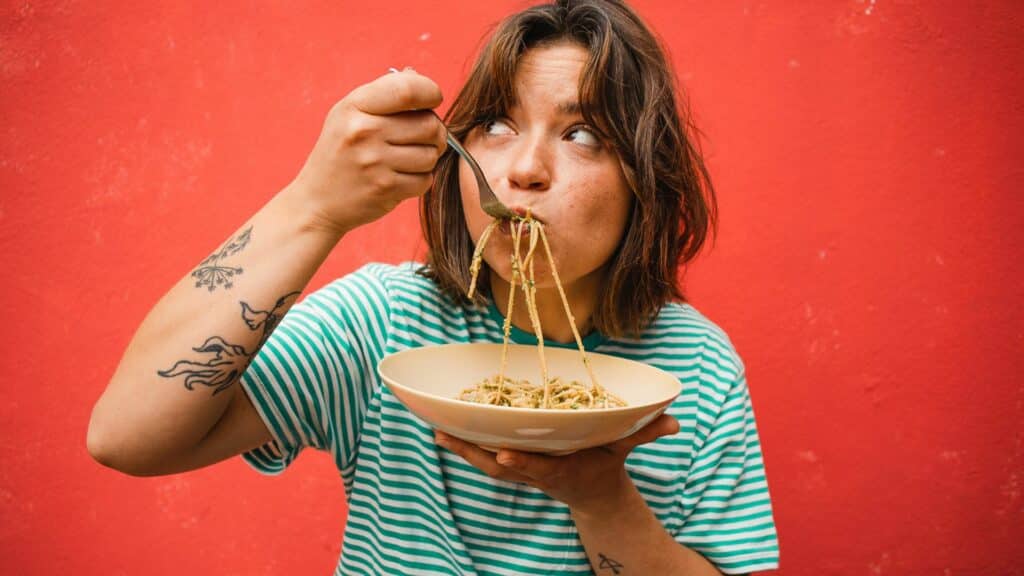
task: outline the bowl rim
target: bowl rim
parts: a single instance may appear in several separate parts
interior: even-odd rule
[[[655,400],[639,404],[632,404],[620,407],[579,409],[533,408],[502,406],[472,402],[430,393],[401,384],[385,375],[384,364],[396,356],[429,348],[452,347],[467,347],[483,345],[492,346],[502,346],[502,343],[486,342],[465,342],[411,347],[384,356],[377,364],[377,372],[384,384],[395,387],[416,396],[449,405],[467,407],[487,411],[497,411],[503,414],[521,413],[528,415],[609,414],[624,414],[635,411],[645,411],[673,402],[683,391],[682,382],[672,374],[658,367],[639,361],[603,353],[587,351],[587,355],[603,356],[630,363],[634,363],[665,374],[674,385],[674,393]],[[509,347],[515,347],[536,349],[536,345],[510,343]]]

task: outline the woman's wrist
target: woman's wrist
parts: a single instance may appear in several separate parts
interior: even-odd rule
[[[596,493],[592,497],[570,505],[570,514],[576,522],[605,521],[614,518],[628,516],[635,512],[638,506],[646,507],[646,504],[624,467],[617,475],[609,481],[607,488]]]
[[[335,219],[327,217],[326,210],[320,209],[315,201],[316,195],[306,187],[301,178],[297,178],[280,191],[274,201],[287,216],[298,228],[302,232],[322,237],[326,242],[337,243],[346,234],[358,226],[345,222],[339,222]]]

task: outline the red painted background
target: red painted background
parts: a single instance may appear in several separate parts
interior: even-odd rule
[[[1024,294],[1021,271],[1024,22],[1018,2],[961,3],[902,0],[663,2],[637,0],[637,8],[664,38],[693,103],[721,200],[720,242],[689,274],[691,299],[730,333],[746,361],[761,432],[782,547],[783,575],[987,575],[1024,573],[1024,365]],[[0,265],[5,307],[0,335],[0,572],[12,574],[326,574],[335,567],[345,515],[342,485],[326,456],[309,452],[279,479],[261,478],[237,460],[189,475],[136,480],[97,466],[84,450],[88,415],[134,330],[154,301],[294,175],[314,141],[328,107],[352,88],[394,66],[411,65],[437,80],[451,99],[481,38],[497,18],[524,5],[518,1],[197,3],[22,1],[0,7]],[[369,260],[400,261],[422,252],[414,205],[404,205],[387,219],[347,237],[314,280],[315,287]]]

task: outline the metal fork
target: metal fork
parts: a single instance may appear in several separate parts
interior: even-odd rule
[[[430,110],[445,129],[447,143],[465,160],[471,169],[477,182],[480,204],[483,211],[494,218],[505,219],[510,219],[518,216],[498,199],[490,187],[484,174],[476,161],[453,135],[439,115],[435,111]],[[388,72],[399,73],[398,69],[391,67]]]
[[[466,161],[473,173],[477,182],[480,204],[483,211],[494,218],[509,219],[518,216],[498,199],[491,189],[483,172],[475,160],[465,148],[458,141],[448,129],[441,118],[432,109],[431,111],[445,129],[447,143]]]

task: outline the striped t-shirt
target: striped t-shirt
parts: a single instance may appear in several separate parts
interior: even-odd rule
[[[432,428],[406,409],[380,380],[375,367],[384,356],[408,348],[450,343],[501,342],[503,319],[495,307],[457,303],[442,294],[434,282],[416,274],[417,263],[398,265],[370,264],[306,297],[286,315],[242,377],[242,384],[275,440],[242,456],[261,473],[280,474],[306,446],[330,451],[343,479],[349,509],[337,574],[421,574],[446,575],[523,574],[591,574],[591,568],[566,505],[531,487],[490,478],[453,453],[436,446]],[[728,575],[773,568],[778,564],[778,545],[759,440],[741,361],[725,334],[690,305],[669,304],[638,339],[608,338],[594,331],[583,341],[588,350],[645,362],[678,376],[684,389],[667,411],[682,424],[679,433],[636,448],[627,459],[626,469],[655,515],[676,541],[702,554]],[[536,344],[533,335],[515,328],[511,336],[517,343]]]

